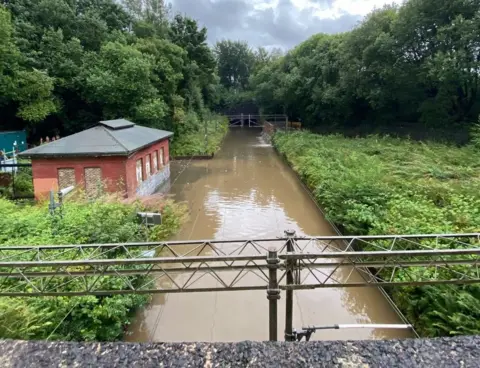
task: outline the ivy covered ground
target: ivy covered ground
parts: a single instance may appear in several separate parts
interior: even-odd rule
[[[150,199],[143,202],[123,203],[112,197],[90,202],[79,198],[65,203],[62,217],[49,215],[47,202],[34,205],[19,205],[0,197],[0,245],[31,245],[129,242],[164,239],[176,232],[180,225],[184,212],[182,208],[173,203],[157,199]],[[148,302],[148,295],[117,295],[106,297],[89,296],[77,297],[0,298],[0,338],[93,341],[111,341],[121,339],[134,311]],[[163,225],[152,228],[146,235],[145,228],[138,224],[136,212],[158,210],[163,213]],[[114,289],[124,287],[117,282],[104,278],[101,282],[105,283],[102,287]],[[75,281],[63,287],[75,290]]]
[[[385,137],[376,137],[349,139],[339,136],[322,136],[306,132],[278,133],[274,136],[274,143],[279,152],[284,154],[295,170],[312,191],[317,201],[325,211],[328,218],[347,234],[407,234],[430,233],[463,233],[480,231],[480,151],[474,145],[461,148],[433,143],[421,143]],[[390,291],[396,303],[422,334],[428,336],[438,336],[462,334],[480,334],[480,287],[476,285],[464,286],[452,286],[396,288]]]

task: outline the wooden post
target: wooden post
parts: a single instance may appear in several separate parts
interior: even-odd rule
[[[267,262],[269,270],[269,282],[267,292],[267,298],[269,301],[269,341],[277,341],[278,337],[278,304],[277,302],[280,298],[280,293],[277,276],[277,270],[280,262],[276,248],[272,247],[274,248],[269,248],[267,258]]]
[[[293,290],[287,288],[286,293],[286,304],[285,327],[285,341],[294,341],[293,338]],[[286,285],[288,286],[294,284],[294,263],[290,260],[286,260]],[[287,253],[294,253],[294,241],[295,231],[289,230],[284,232],[288,238],[287,243]]]

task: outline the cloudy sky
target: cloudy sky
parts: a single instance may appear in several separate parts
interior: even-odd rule
[[[220,39],[247,40],[252,46],[279,47],[286,49],[291,48],[315,33],[336,33],[350,30],[367,14],[374,9],[393,2],[393,0],[169,0],[172,4],[174,12],[184,13],[195,19],[208,28],[209,36],[209,41],[213,43]]]

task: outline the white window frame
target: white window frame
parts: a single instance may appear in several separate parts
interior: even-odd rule
[[[143,172],[143,159],[141,158],[136,160],[136,175],[137,183],[140,183],[144,181]]]

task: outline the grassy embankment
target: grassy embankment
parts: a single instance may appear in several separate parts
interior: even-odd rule
[[[183,208],[171,202],[159,200],[139,201],[132,203],[125,203],[113,197],[107,197],[94,202],[79,199],[68,201],[64,204],[63,217],[49,215],[47,203],[18,206],[13,202],[0,198],[0,245],[8,245],[78,244],[145,241],[165,239],[178,230],[184,213]],[[0,298],[0,338],[27,339],[43,339],[99,341],[108,341],[120,339],[135,310],[148,302],[148,295],[117,295],[105,297],[88,296],[72,297]],[[147,236],[145,229],[137,221],[136,212],[158,210],[163,214],[163,224],[150,229]],[[98,287],[114,289],[123,288],[124,280],[105,278],[100,279]],[[59,288],[74,291],[82,281],[78,279]],[[24,282],[18,279],[9,281],[1,287],[8,287],[13,282]],[[132,283],[141,281],[137,277]],[[132,250],[134,254],[140,250]]]
[[[184,123],[179,130],[181,131],[172,140],[170,156],[172,157],[202,155],[213,155],[220,147],[223,139],[228,130],[228,119],[219,115],[209,114],[206,116],[204,121],[199,121],[195,114],[192,114],[186,118]],[[204,137],[206,132],[207,138]]]
[[[310,189],[330,220],[348,234],[407,234],[430,233],[463,233],[480,231],[480,151],[473,146],[460,148],[434,143],[418,143],[407,140],[375,137],[360,139],[349,139],[338,136],[321,136],[306,132],[297,132],[292,134],[278,133],[274,136],[274,143],[279,152],[283,154]],[[394,300],[421,334],[428,336],[437,336],[480,333],[480,285],[461,286],[409,287],[389,289]],[[399,272],[398,278],[407,277]],[[423,271],[414,269],[414,274]]]

